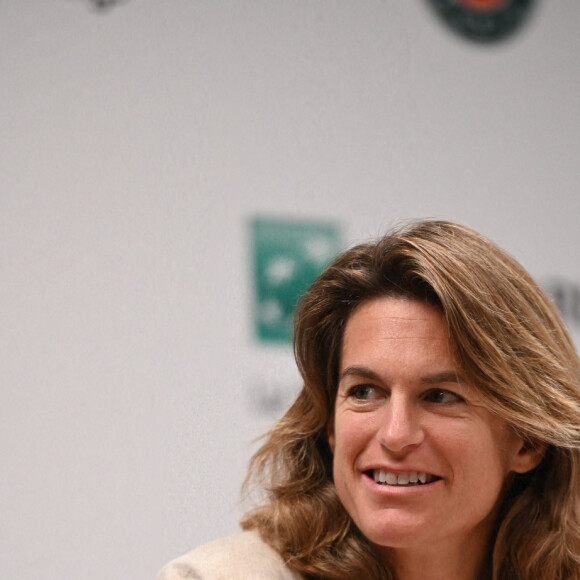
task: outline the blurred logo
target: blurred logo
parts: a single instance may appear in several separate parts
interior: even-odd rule
[[[580,328],[580,284],[572,281],[559,278],[553,278],[542,283],[542,287],[547,294],[551,297],[568,326],[573,327]]]
[[[285,342],[289,344],[292,340],[293,318],[295,308],[299,299],[340,249],[339,232],[335,224],[320,222],[270,219],[255,219],[252,224],[254,271],[254,326],[258,340],[262,342]]]
[[[505,39],[517,30],[527,18],[536,0],[428,0],[440,17],[455,31],[468,39],[480,42],[491,42]]]

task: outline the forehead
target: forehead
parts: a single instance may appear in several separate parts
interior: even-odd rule
[[[450,343],[447,325],[443,316],[439,309],[424,302],[403,298],[381,297],[364,303],[355,310],[347,322],[344,334],[339,366],[341,373],[346,366],[364,364],[380,367],[442,367],[438,370],[458,370]]]
[[[438,308],[427,303],[406,298],[392,297],[381,297],[364,302],[356,308],[347,321],[344,334],[344,344],[356,336],[366,336],[377,335],[385,340],[394,339],[420,339],[425,338],[442,340],[450,343],[448,328],[443,315]]]

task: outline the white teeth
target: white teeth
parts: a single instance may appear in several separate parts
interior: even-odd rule
[[[386,472],[380,469],[373,470],[373,475],[375,482],[392,486],[400,485],[401,486],[421,484],[429,483],[435,479],[432,475],[425,472],[418,472],[414,471],[410,472],[396,474],[392,472]]]
[[[400,485],[407,485],[409,482],[410,478],[409,474],[399,474],[398,478],[397,479],[397,484]]]

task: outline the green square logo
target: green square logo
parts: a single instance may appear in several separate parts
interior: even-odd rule
[[[254,269],[254,326],[257,339],[261,342],[291,343],[295,308],[300,298],[340,249],[339,229],[336,224],[321,222],[262,219],[255,219],[252,223]]]

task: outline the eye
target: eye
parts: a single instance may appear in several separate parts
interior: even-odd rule
[[[434,389],[427,392],[425,396],[426,401],[442,405],[448,405],[452,404],[465,402],[465,399],[456,393],[448,390],[442,389]]]
[[[363,384],[359,385],[356,385],[349,389],[348,396],[361,401],[366,400],[371,400],[376,399],[380,397],[379,389],[371,384]]]

